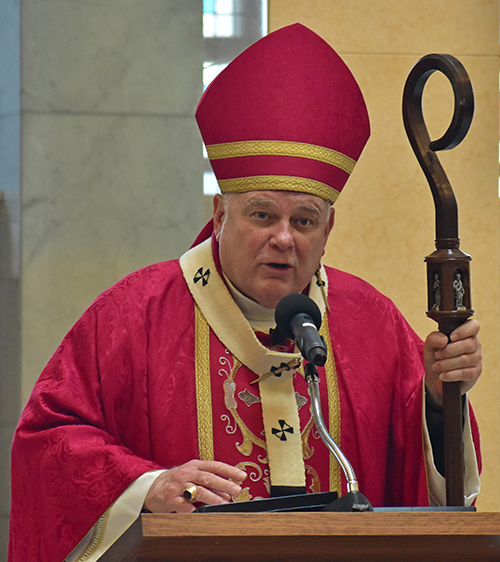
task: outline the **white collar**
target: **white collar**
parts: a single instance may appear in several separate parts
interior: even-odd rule
[[[243,294],[234,286],[225,273],[224,274],[224,278],[228,286],[230,292],[233,298],[247,320],[253,329],[265,333],[269,333],[269,330],[275,328],[276,325],[274,313],[274,309],[266,308]]]

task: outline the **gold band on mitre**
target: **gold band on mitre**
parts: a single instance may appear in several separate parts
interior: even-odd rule
[[[321,146],[307,143],[288,141],[262,140],[256,141],[240,141],[216,144],[207,146],[207,152],[210,160],[215,160],[229,158],[252,156],[284,156],[304,158],[318,161],[326,163],[336,167],[349,174],[353,171],[356,161],[349,157],[335,150]]]
[[[292,176],[282,176],[269,175],[265,176],[255,176],[235,178],[223,180],[217,180],[222,193],[242,193],[252,191],[296,191],[318,196],[332,204],[338,199],[339,192],[330,186],[321,182],[307,178]]]

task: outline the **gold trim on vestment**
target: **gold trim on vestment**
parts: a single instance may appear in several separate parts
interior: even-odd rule
[[[356,164],[355,160],[337,151],[318,145],[313,144],[289,141],[261,140],[255,141],[240,141],[210,145],[206,147],[209,158],[213,160],[238,157],[255,156],[284,156],[305,158],[323,162],[336,167],[350,174]]]
[[[195,302],[195,369],[198,433],[199,455],[200,460],[214,460],[214,454],[213,425],[212,414],[210,367],[209,336],[209,325]]]
[[[95,552],[101,544],[103,539],[106,525],[109,515],[109,508],[98,520],[94,525],[91,538],[88,544],[76,562],[84,562],[90,558]]]
[[[328,397],[329,421],[329,433],[338,446],[341,447],[341,435],[340,430],[341,426],[340,411],[340,402],[338,385],[335,362],[328,322],[327,314],[324,314],[320,333],[324,338],[327,344],[327,361],[325,365],[325,372],[327,381]],[[330,491],[337,491],[340,497],[341,493],[340,467],[338,462],[332,453],[330,453]]]
[[[243,177],[221,180],[217,180],[222,193],[242,193],[250,191],[295,191],[315,195],[327,201],[333,205],[341,193],[332,187],[324,183],[312,179],[294,176],[262,175],[264,176],[255,176]]]

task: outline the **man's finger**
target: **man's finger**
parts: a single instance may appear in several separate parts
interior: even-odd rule
[[[469,319],[454,330],[450,336],[450,340],[453,342],[465,339],[471,337],[477,336],[480,330],[480,326],[478,322],[474,319]]]
[[[197,460],[192,463],[200,470],[214,474],[226,478],[230,478],[235,480],[242,481],[247,477],[247,473],[239,468],[233,466],[222,462],[216,461],[207,461]]]
[[[199,471],[193,479],[194,484],[201,486],[216,493],[224,493],[233,496],[238,496],[241,492],[241,486],[232,481],[209,472]]]

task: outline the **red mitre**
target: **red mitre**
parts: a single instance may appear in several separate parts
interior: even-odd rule
[[[334,203],[348,178],[370,134],[368,113],[361,91],[352,74],[340,57],[322,38],[301,24],[294,24],[278,30],[260,39],[236,58],[217,76],[204,93],[197,108],[196,117],[211,163],[222,193],[233,193],[261,190],[275,190],[298,191],[313,194]]]

